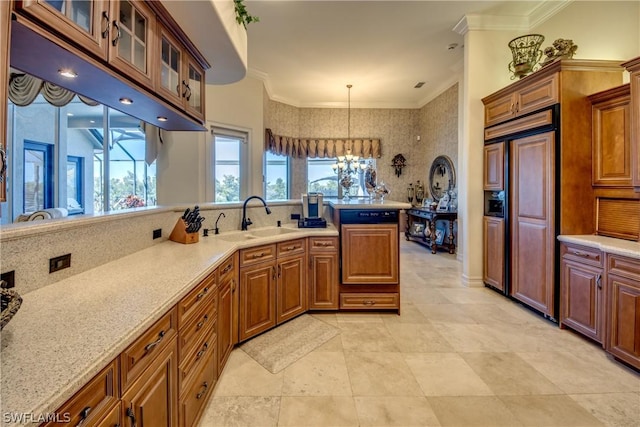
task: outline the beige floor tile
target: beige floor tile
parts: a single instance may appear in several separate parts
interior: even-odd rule
[[[494,325],[499,324],[520,325],[529,323],[532,320],[527,316],[508,310],[504,310],[503,308],[505,304],[502,302],[495,302],[497,303],[485,304],[475,304],[467,303],[464,307],[465,313],[471,317],[477,324]],[[536,323],[540,322],[539,318]]]
[[[462,397],[428,397],[429,402],[440,423],[444,427],[514,427],[523,425],[518,420],[496,396],[464,396]]]
[[[380,313],[372,312],[367,313],[365,312],[340,312],[336,313],[336,317],[339,327],[343,324],[362,323],[366,324],[375,323],[383,323]]]
[[[443,323],[437,325],[439,333],[449,342],[456,351],[461,352],[494,352],[509,351],[508,346],[497,337],[493,330],[492,326],[476,324],[463,324]]]
[[[413,302],[415,304],[449,304],[452,302],[444,296],[442,289],[437,289],[427,285],[422,286],[424,287],[414,287],[403,290],[402,297]]]
[[[557,395],[553,396],[499,396],[506,406],[518,419],[524,426],[539,427],[539,426],[552,427],[581,427],[602,426],[603,424],[596,418],[566,395]]]
[[[401,304],[400,315],[393,313],[382,315],[382,319],[385,324],[410,323],[417,323],[426,324],[430,322],[415,305],[411,304]]]
[[[338,326],[338,322],[337,318],[336,313],[311,313],[311,316],[323,321],[333,326]]]
[[[236,347],[232,352],[222,374],[214,392],[214,396],[281,396],[283,381],[283,372],[272,374],[241,350]]]
[[[358,426],[358,419],[353,398],[348,396],[328,396],[308,397],[282,397],[280,411],[278,426],[290,426],[294,427],[311,426],[331,426],[335,427],[348,426]]]
[[[640,390],[640,375],[634,373],[620,364],[606,357],[605,353],[595,355],[566,352],[541,352],[537,353],[516,353],[567,394],[586,393],[633,392]]]
[[[440,426],[438,420],[425,397],[358,397],[354,398],[358,415],[360,426],[395,426],[400,427],[423,426]]]
[[[202,417],[199,425],[202,427],[245,427],[250,426],[273,427],[277,426],[280,407],[280,397],[250,397],[232,396],[220,397],[216,396],[211,399]]]
[[[443,296],[453,303],[458,304],[489,304],[502,303],[504,297],[484,287],[480,287],[476,288],[461,288],[463,289],[448,288],[439,290]]]
[[[405,355],[406,362],[426,396],[463,396],[494,395],[489,387],[473,370],[460,355],[453,353],[414,353]]]
[[[575,401],[608,427],[636,427],[640,425],[640,395],[636,393],[609,393],[605,394],[585,394],[569,395],[569,397]]]
[[[462,358],[489,387],[497,395],[523,395],[564,394],[561,390],[516,354],[512,353],[485,353],[461,353]]]
[[[340,335],[344,351],[348,352],[352,351],[365,352],[375,351],[390,352],[398,352],[399,350],[396,343],[390,334],[384,323],[378,323],[340,323]]]
[[[282,392],[282,396],[351,396],[352,394],[344,353],[340,352],[313,352],[308,354],[284,370],[284,379]]]
[[[400,351],[404,353],[437,352],[452,352],[453,348],[443,336],[438,333],[436,328],[430,324],[426,324],[418,323],[414,324],[410,323],[388,323],[386,326],[391,336],[395,341]]]
[[[400,353],[378,352],[361,353],[357,352],[346,352],[345,357],[354,396],[423,396],[422,391],[411,371]]]
[[[433,323],[437,322],[440,323],[456,323],[473,324],[477,323],[464,309],[457,304],[415,304],[417,309],[430,321]]]

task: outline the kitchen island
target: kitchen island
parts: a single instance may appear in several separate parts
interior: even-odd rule
[[[411,204],[392,201],[370,201],[366,199],[353,199],[348,201],[329,201],[333,222],[340,231],[341,267],[340,298],[340,310],[392,310],[400,312],[400,268],[399,245],[399,220],[401,210],[409,209]]]

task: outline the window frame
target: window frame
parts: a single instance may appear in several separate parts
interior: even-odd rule
[[[284,199],[268,199],[267,184],[268,182],[267,177],[268,163],[267,156],[274,153],[265,150],[263,157],[263,193],[266,201],[275,201],[288,200],[291,198],[292,180],[292,171],[291,158],[290,156],[282,155],[285,160],[286,174],[286,194]]]
[[[54,207],[54,190],[55,184],[54,165],[55,161],[54,156],[54,144],[50,144],[26,139],[23,142],[23,149],[22,168],[23,172],[22,181],[22,208],[23,213],[28,213],[25,206],[26,200],[25,187],[27,180],[25,175],[26,173],[26,151],[38,151],[44,153],[43,161],[45,170],[43,172],[44,181],[43,182],[44,187],[43,192],[43,209],[46,209]]]
[[[207,177],[205,186],[206,196],[209,202],[216,203],[239,203],[248,197],[249,191],[249,185],[251,177],[251,168],[249,162],[249,149],[252,138],[251,129],[224,124],[214,123],[209,123],[210,133],[206,147],[206,157],[208,160],[206,166],[206,173]],[[235,138],[240,140],[239,155],[239,202],[215,202],[216,188],[215,184],[216,174],[215,141],[216,135],[223,136],[229,138]]]
[[[75,177],[76,193],[77,194],[73,195],[75,200],[79,203],[80,207],[79,209],[68,209],[68,201],[67,204],[68,214],[71,215],[83,214],[85,210],[84,197],[84,183],[82,178],[84,175],[84,158],[79,156],[67,155],[67,168],[70,163],[73,163],[75,166]],[[71,197],[70,196],[67,187],[67,198]]]

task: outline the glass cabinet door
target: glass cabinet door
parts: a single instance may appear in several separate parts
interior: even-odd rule
[[[183,95],[184,89],[182,84],[183,76],[183,55],[181,46],[166,30],[161,24],[158,25],[160,37],[160,51],[158,67],[160,71],[159,78],[158,91],[168,99],[173,102],[178,106],[182,107],[183,103]]]
[[[204,104],[205,90],[204,73],[201,67],[195,63],[193,59],[189,58],[187,67],[188,69],[186,74],[188,87],[185,94],[186,106],[187,111],[193,115],[201,119],[204,119]]]

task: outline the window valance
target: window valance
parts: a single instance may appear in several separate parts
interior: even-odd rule
[[[67,105],[77,95],[80,100],[84,103],[91,106],[99,105],[98,103],[88,98],[82,96],[49,82],[40,79],[28,74],[20,73],[11,73],[9,84],[8,97],[15,105],[22,106],[30,105],[36,98],[41,93],[45,100],[54,106],[61,107]]]
[[[352,154],[364,158],[381,158],[381,144],[380,139],[365,139],[359,138],[355,139],[337,138],[328,139],[304,138],[296,138],[278,135],[274,135],[271,130],[267,128],[265,132],[265,149],[276,155],[284,155],[299,158],[331,158],[346,154],[350,148]]]

